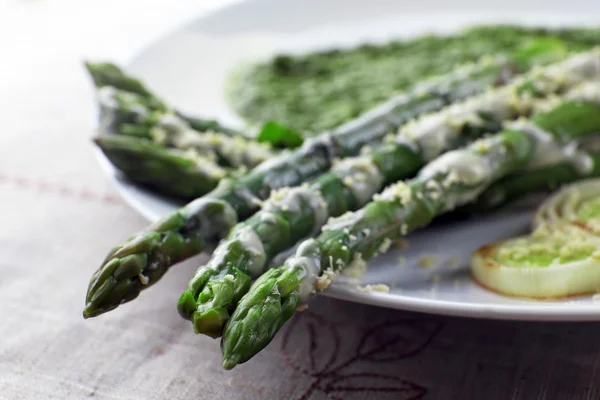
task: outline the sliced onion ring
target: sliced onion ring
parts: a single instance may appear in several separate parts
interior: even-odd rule
[[[600,289],[600,253],[596,242],[585,239],[581,241],[567,235],[557,234],[555,230],[549,237],[526,236],[495,243],[482,247],[473,254],[471,261],[471,270],[475,280],[485,287],[505,295],[532,298],[556,298],[596,292]]]
[[[471,260],[471,270],[475,280],[484,286],[505,295],[534,298],[552,298],[570,296],[600,291],[600,179],[588,179],[568,186],[558,191],[544,202],[535,214],[533,222],[534,232],[530,235],[501,241],[484,246],[474,253]]]
[[[533,229],[542,229],[546,225],[553,225],[565,223],[571,224],[574,227],[584,230],[594,235],[600,235],[600,179],[588,179],[567,186],[557,192],[545,201],[539,208],[534,216],[533,225]]]

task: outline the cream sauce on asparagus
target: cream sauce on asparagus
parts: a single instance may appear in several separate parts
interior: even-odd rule
[[[238,231],[236,236],[242,246],[250,257],[246,265],[246,267],[251,276],[256,277],[263,273],[267,258],[261,239],[255,231],[249,226],[245,226]]]
[[[362,157],[350,158],[341,160],[335,163],[333,167],[333,172],[341,178],[344,185],[348,187],[354,196],[361,205],[367,203],[374,194],[378,192],[383,184],[383,176],[377,167],[373,162],[371,157],[367,156],[360,156]]]
[[[305,305],[315,291],[315,284],[320,274],[321,269],[318,243],[313,239],[309,239],[301,243],[294,256],[288,258],[285,264],[287,268],[292,270],[296,269],[300,269],[298,277],[301,282],[298,291],[300,298],[300,305]]]
[[[307,202],[310,206],[313,212],[314,221],[312,234],[316,234],[329,217],[327,205],[321,193],[311,189],[308,184],[297,187],[280,189],[273,192],[268,200],[264,204],[263,211],[270,212],[287,211],[299,213],[302,202]]]
[[[578,145],[574,142],[563,146],[559,144],[551,134],[541,129],[531,122],[523,121],[518,121],[509,125],[513,129],[527,133],[535,142],[535,152],[531,161],[525,169],[530,170],[537,169],[546,166],[566,162],[581,174],[586,174],[592,171],[593,165],[593,161],[587,152],[578,150]]]

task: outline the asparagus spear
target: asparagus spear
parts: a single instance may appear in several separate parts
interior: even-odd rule
[[[345,159],[311,185],[275,192],[262,209],[249,219],[235,226],[228,237],[220,243],[209,262],[198,269],[179,300],[178,309],[181,317],[192,320],[195,332],[218,337],[240,297],[246,293],[252,279],[262,274],[275,255],[291,247],[300,240],[319,230],[328,217],[334,217],[362,206],[385,185],[414,175],[422,165],[448,150],[458,147],[467,140],[487,132],[491,133],[500,130],[502,121],[525,115],[539,102],[533,101],[536,95],[559,91],[569,86],[564,80],[552,81],[542,74],[533,79],[521,80],[513,84],[476,97],[462,103],[456,103],[443,112],[427,116],[411,124],[407,124],[390,142],[371,153],[354,158]],[[579,93],[583,88],[577,87],[574,92]],[[553,98],[550,105],[557,101]]]
[[[275,153],[268,144],[255,142],[251,140],[237,136],[231,137],[212,131],[199,132],[192,129],[186,121],[167,108],[153,108],[148,99],[138,94],[124,91],[108,86],[98,90],[98,99],[101,109],[101,130],[110,133],[118,133],[126,135],[147,138],[165,147],[186,150],[192,149],[213,162],[232,167],[253,167],[274,156]]]
[[[464,211],[469,213],[476,212],[485,212],[507,204],[531,193],[554,190],[561,185],[588,178],[600,177],[600,142],[597,137],[587,137],[579,141],[574,142],[570,150],[574,155],[581,151],[586,152],[592,161],[593,169],[583,171],[577,168],[568,159],[557,163],[529,166],[524,170],[501,179],[484,192],[479,198],[476,203],[466,206]],[[591,82],[582,86],[576,96],[589,102],[600,103],[600,93],[597,89],[596,83]],[[566,129],[571,130],[586,123],[595,124],[600,115],[596,115],[592,118],[585,120],[579,117],[575,118],[571,121],[567,121],[570,125]]]
[[[258,210],[262,199],[267,198],[273,189],[294,186],[317,177],[330,168],[334,158],[357,155],[362,147],[379,140],[392,129],[402,125],[409,119],[480,91],[492,81],[498,81],[499,72],[506,70],[497,62],[487,59],[474,66],[461,68],[444,79],[439,79],[420,85],[409,94],[396,97],[377,109],[353,122],[306,142],[297,150],[283,154],[259,166],[246,175],[238,178],[222,180],[215,190],[203,197],[192,202],[157,223],[159,229],[166,225],[170,229],[157,231],[154,227],[133,236],[116,248],[125,250],[111,253],[91,280],[86,298],[84,317],[92,317],[115,308],[120,304],[136,297],[145,286],[142,282],[153,283],[174,263],[202,251],[203,246],[194,246],[192,251],[181,244],[188,238],[209,241],[221,239],[238,221],[245,219]],[[585,76],[595,72],[594,66],[600,56],[600,52],[589,52],[576,57],[567,62],[538,72],[556,79],[547,79],[549,84],[560,78],[564,83],[583,80]],[[114,277],[115,268],[133,258],[123,259],[122,254],[138,256],[131,267],[121,267],[137,271],[141,276],[148,277],[146,269],[162,271],[152,273],[150,281],[136,279],[136,275]],[[178,239],[176,248],[161,244],[166,237]],[[155,233],[151,240],[147,238],[149,232]],[[542,85],[538,90],[545,91]]]
[[[512,202],[529,194],[539,192],[551,191],[565,184],[587,178],[600,177],[600,152],[592,152],[588,154],[592,160],[594,167],[592,171],[582,171],[575,168],[571,163],[567,162],[547,166],[527,171],[521,171],[514,175],[509,176],[492,185],[489,189],[485,191],[476,204],[469,207],[470,212],[482,212],[494,209]],[[585,146],[579,150],[585,152]]]
[[[86,61],[85,66],[93,80],[95,85],[98,89],[109,87],[139,95],[140,100],[145,100],[144,102],[149,109],[154,110],[164,110],[168,109],[164,102],[153,93],[139,80],[126,74],[123,70],[113,63]],[[200,132],[209,131],[216,131],[231,136],[235,136],[248,137],[240,131],[221,125],[218,121],[188,116],[178,111],[174,111],[177,115],[188,123],[192,129]]]
[[[300,245],[295,255],[289,258],[282,267],[272,269],[260,277],[240,301],[224,330],[222,342],[223,365],[227,370],[248,360],[268,344],[280,328],[298,308],[304,306],[312,293],[325,289],[340,271],[353,263],[363,262],[388,249],[392,241],[430,223],[435,217],[474,200],[495,181],[522,168],[533,160],[544,162],[560,152],[578,168],[590,171],[593,167],[586,154],[570,157],[566,146],[562,143],[597,132],[600,128],[600,103],[569,100],[550,111],[536,115],[531,121],[517,123],[497,134],[478,141],[464,149],[449,152],[438,158],[421,170],[418,176],[407,183],[399,182],[389,187],[366,206],[354,213],[348,213],[338,218],[330,220],[316,239],[309,239]],[[581,118],[590,118],[584,126],[567,131],[574,112]]]
[[[172,110],[174,114],[188,124],[191,129],[200,132],[216,132],[234,137],[241,137],[247,139],[255,139],[259,142],[269,143],[278,148],[296,148],[302,143],[302,136],[290,128],[274,122],[270,122],[262,126],[257,136],[225,126],[215,120],[196,117],[188,115],[177,110]],[[163,101],[147,89],[145,85],[139,80],[126,74],[121,68],[111,63],[99,63],[85,62],[86,67],[99,91],[105,88],[110,88],[136,96],[138,103],[153,111],[168,111],[168,108]],[[133,120],[120,125],[121,129],[136,131],[144,131],[148,128],[140,125]],[[113,108],[103,110],[115,114],[121,114],[127,111]]]
[[[259,144],[242,136],[238,132],[221,125],[216,121],[197,118],[187,118],[182,114],[172,110],[160,99],[148,90],[139,80],[127,75],[116,65],[108,63],[93,63],[87,62],[86,66],[98,88],[98,99],[101,107],[101,130],[149,138],[164,146],[185,150],[192,148],[206,158],[231,167],[253,167],[273,156],[274,153],[267,144]],[[199,132],[206,132],[203,136]],[[223,133],[233,137],[224,136]]]
[[[206,193],[215,188],[219,181],[232,172],[219,166],[199,155],[188,152],[186,153],[171,149],[166,149],[150,141],[140,138],[120,135],[99,136],[93,140],[115,167],[121,171],[130,179],[170,196],[192,199]]]

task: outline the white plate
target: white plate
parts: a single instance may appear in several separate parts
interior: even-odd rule
[[[469,6],[469,2],[452,2],[454,13],[440,11],[442,2],[421,1],[407,9],[407,3],[390,0],[353,1],[343,0],[294,1],[264,0],[238,4],[198,21],[154,43],[131,63],[130,70],[144,79],[170,102],[184,111],[197,112],[235,124],[241,123],[225,104],[223,86],[228,72],[241,63],[267,56],[279,51],[298,52],[333,46],[348,46],[367,41],[378,41],[430,32],[451,32],[468,24],[506,22],[555,26],[560,25],[600,25],[598,13],[578,15],[556,12],[550,14],[522,11],[530,7],[549,10],[547,1],[502,3],[502,7],[514,11],[484,10],[476,13],[455,11]],[[503,297],[485,290],[470,281],[467,266],[470,253],[479,246],[491,241],[523,232],[528,228],[531,209],[513,208],[485,219],[434,226],[408,236],[409,249],[401,251],[396,249],[370,263],[370,268],[362,278],[362,283],[388,283],[392,288],[391,293],[360,293],[353,286],[338,282],[324,293],[329,296],[387,307],[441,314],[488,318],[530,320],[600,320],[600,304],[587,297],[555,302],[525,301]],[[114,180],[121,194],[133,207],[150,220],[157,219],[180,205],[123,181],[104,157],[99,154],[102,167]],[[437,254],[439,261],[435,268],[425,269],[418,267],[420,256]],[[572,10],[584,7],[600,9],[596,2],[582,1],[579,8],[572,6],[578,1],[567,1],[562,6]],[[398,259],[401,254],[407,261],[400,265]],[[419,12],[434,9],[437,13]]]

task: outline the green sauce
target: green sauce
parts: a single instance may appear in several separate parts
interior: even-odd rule
[[[297,56],[279,55],[266,62],[256,64],[231,76],[229,98],[231,106],[250,123],[259,124],[268,121],[277,121],[310,135],[338,126],[424,79],[449,72],[460,64],[475,61],[484,55],[505,53],[521,46],[526,49],[531,40],[545,37],[563,39],[568,50],[581,50],[600,44],[600,29],[584,29],[552,30],[511,26],[484,26],[469,29],[451,37],[435,36],[425,36],[405,41],[395,41],[380,45],[366,44],[349,50],[334,50]]]

